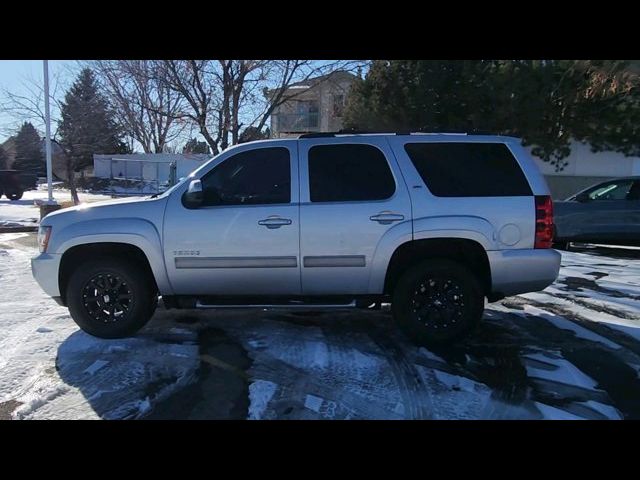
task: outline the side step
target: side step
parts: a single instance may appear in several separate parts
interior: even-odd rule
[[[357,308],[357,304],[355,298],[350,303],[344,304],[339,304],[299,303],[256,304],[203,304],[199,299],[196,303],[195,308],[204,309],[236,309],[247,308],[270,309],[302,309],[306,310],[317,309],[321,309]]]
[[[192,309],[294,309],[300,310],[369,308],[374,304],[378,305],[382,302],[389,301],[387,297],[380,295],[365,295],[347,296],[343,295],[321,296],[201,296],[178,295],[180,296],[163,296],[162,300],[165,308]]]

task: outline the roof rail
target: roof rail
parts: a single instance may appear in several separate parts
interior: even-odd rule
[[[299,134],[298,139],[319,138],[323,138],[334,137],[340,135],[361,135],[374,134],[381,135],[379,134],[394,135],[499,135],[494,132],[475,130],[468,132],[458,132],[454,131],[442,132],[430,132],[418,130],[414,131],[397,131],[393,132],[385,131],[371,131],[346,129],[334,132],[316,132]]]

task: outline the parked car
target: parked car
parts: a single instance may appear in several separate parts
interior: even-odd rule
[[[555,202],[555,243],[562,248],[566,248],[569,242],[576,242],[606,244],[640,246],[640,177],[627,177],[603,182],[588,188],[572,196],[564,201]]]
[[[4,195],[11,200],[18,200],[22,198],[24,191],[35,189],[37,184],[37,176],[29,173],[16,170],[0,170],[0,198]]]
[[[308,134],[296,139],[267,140],[241,144],[225,150],[169,190],[154,198],[121,200],[70,208],[47,215],[41,223],[38,238],[41,253],[32,260],[33,275],[45,292],[70,309],[71,316],[84,331],[101,338],[129,337],[148,322],[154,311],[160,294],[167,308],[365,308],[377,302],[391,302],[395,322],[418,344],[454,341],[472,330],[482,316],[485,298],[492,302],[509,295],[544,289],[557,278],[561,255],[551,248],[553,222],[551,197],[545,180],[517,138],[444,134],[396,134],[360,135]]]

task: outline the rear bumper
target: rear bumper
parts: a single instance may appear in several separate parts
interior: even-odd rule
[[[489,262],[491,267],[492,287],[492,293],[498,296],[508,296],[523,293],[542,290],[555,281],[558,276],[561,259],[560,253],[552,249],[527,249],[525,250],[513,250],[491,251],[487,252]]]
[[[32,274],[37,282],[47,295],[54,297],[60,297],[58,274],[61,256],[58,254],[49,254],[43,253],[31,259]]]

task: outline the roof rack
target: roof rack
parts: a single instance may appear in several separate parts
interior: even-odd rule
[[[398,131],[394,132],[384,131],[367,131],[346,129],[334,132],[320,132],[304,133],[299,135],[297,139],[320,138],[334,137],[340,135],[366,135],[368,134],[373,135],[377,134],[378,135],[384,134],[389,135],[497,135],[493,132],[487,132],[475,130],[470,133],[468,132],[458,132],[454,131],[446,132],[429,132],[417,130],[418,131]]]

